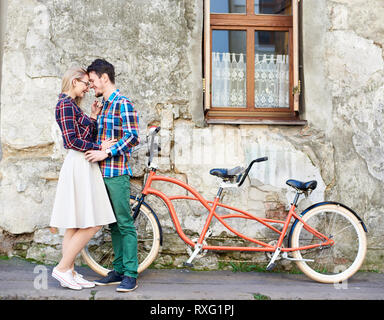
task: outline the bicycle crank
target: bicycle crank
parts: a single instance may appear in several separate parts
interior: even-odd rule
[[[281,258],[291,261],[297,261],[310,262],[314,262],[314,260],[312,259],[303,259],[305,258],[300,259],[289,257],[287,252],[283,252],[281,256]]]
[[[274,252],[272,257],[266,268],[267,271],[270,271],[275,268],[276,265],[275,262],[278,258],[280,258],[279,256],[281,251],[281,247],[278,247]]]
[[[183,263],[184,266],[189,267],[193,267],[192,261],[197,257],[198,258],[204,257],[208,250],[202,250],[203,245],[207,245],[207,242],[204,240],[202,244],[199,244],[197,243],[198,239],[192,239],[193,242],[197,244],[194,246],[194,250],[192,253],[192,249],[191,247],[187,247],[187,251],[190,257],[187,261]]]
[[[267,258],[270,260],[273,258],[274,252],[268,252],[270,251],[266,252],[265,253]],[[268,245],[272,246],[276,246],[278,242],[278,240],[273,240],[269,242]],[[275,261],[277,261],[281,259],[282,258],[281,256],[277,256],[275,259]]]
[[[205,256],[208,251],[209,250],[202,250],[202,245],[201,248],[199,250],[197,247],[197,245],[196,244],[194,252],[190,246],[187,247],[187,252],[190,257],[195,253],[196,249],[198,249],[198,251],[195,255],[194,258],[201,258]],[[196,238],[190,240],[192,240],[192,242],[197,243],[198,239]],[[202,244],[203,245],[206,246],[207,244],[208,243],[204,240]]]

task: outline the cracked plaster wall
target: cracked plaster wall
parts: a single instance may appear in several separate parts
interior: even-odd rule
[[[382,270],[383,266],[384,215],[383,184],[383,137],[384,77],[383,46],[384,26],[381,18],[384,13],[384,2],[379,0],[369,1],[354,0],[316,1],[303,1],[304,11],[304,70],[306,91],[305,98],[307,111],[306,116],[312,128],[324,132],[327,140],[333,147],[334,182],[328,193],[328,197],[346,203],[357,211],[366,222],[368,229],[368,253],[366,263],[372,263]]]
[[[7,0],[3,0],[5,1],[0,1],[0,111],[1,109],[1,90],[2,74],[2,70],[3,50],[3,45],[5,33],[6,26],[6,22],[7,10],[6,12],[7,6]],[[1,142],[1,136],[0,138],[0,161],[2,157]],[[0,112],[0,116],[1,118],[1,114]]]
[[[254,158],[267,155],[270,161],[258,165],[251,173],[242,190],[230,192],[224,196],[227,203],[239,206],[259,216],[284,217],[293,195],[284,182],[289,178],[318,181],[318,188],[309,198],[301,200],[299,208],[303,209],[315,201],[330,200],[340,201],[355,209],[366,221],[369,231],[369,249],[365,268],[382,270],[384,218],[382,140],[382,119],[384,95],[383,44],[384,29],[380,19],[384,13],[383,2],[379,0],[370,1],[352,0],[345,1],[303,0],[303,55],[305,112],[302,116],[309,122],[307,127],[244,125],[237,126],[223,125],[204,127],[202,115],[201,68],[202,4],[199,0],[183,1],[93,0],[89,2],[45,0],[14,0],[9,5],[4,51],[1,120],[1,138],[4,156],[0,163],[0,237],[3,241],[0,250],[10,254],[21,253],[32,258],[54,261],[58,259],[60,242],[48,232],[47,227],[58,175],[65,153],[58,128],[55,124],[53,110],[60,87],[60,78],[65,69],[74,63],[86,65],[99,56],[114,62],[117,72],[117,85],[133,100],[140,115],[140,129],[143,137],[148,125],[155,123],[162,125],[159,165],[161,171],[187,182],[209,199],[217,192],[217,180],[209,174],[209,168],[245,166]],[[186,248],[176,236],[168,214],[155,199],[149,199],[158,209],[165,235],[164,246],[156,265],[178,265],[186,259]],[[177,203],[181,224],[192,234],[201,230],[204,211],[196,204]],[[208,255],[200,261],[202,267],[215,268],[221,258],[264,260],[263,255],[241,256],[234,253]],[[143,174],[145,151],[141,151],[132,158],[135,185],[139,184]],[[256,225],[250,228],[240,222],[237,226],[247,233],[267,239],[271,236]],[[171,194],[180,193],[180,189],[161,184],[162,190]],[[214,236],[226,235],[223,228],[215,224]],[[90,96],[83,105],[86,110],[91,100]]]

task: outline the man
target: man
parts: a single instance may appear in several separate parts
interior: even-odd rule
[[[111,148],[104,151],[92,150],[85,153],[86,159],[91,162],[99,162],[104,180],[117,222],[110,225],[111,229],[112,243],[115,256],[113,263],[114,268],[106,277],[94,282],[98,285],[120,284],[116,290],[120,292],[134,291],[137,287],[137,270],[138,266],[137,251],[137,236],[130,208],[130,178],[132,171],[128,163],[132,147],[139,144],[138,129],[138,117],[131,102],[116,89],[115,82],[115,73],[113,65],[103,59],[96,59],[87,69],[91,86],[97,98],[103,96],[103,106],[98,118],[98,143],[109,138],[118,140]]]

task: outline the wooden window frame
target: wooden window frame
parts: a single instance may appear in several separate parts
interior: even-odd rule
[[[299,62],[298,55],[298,0],[292,0],[292,16],[274,15],[254,14],[254,0],[247,0],[246,14],[228,14],[210,13],[210,0],[204,0],[204,92],[204,106],[206,115],[207,123],[266,123],[289,124],[306,124],[299,117],[299,103],[300,87],[298,67]],[[246,31],[247,43],[246,61],[247,69],[247,82],[246,86],[247,94],[246,108],[224,107],[212,107],[211,102],[212,97],[211,90],[212,76],[211,72],[212,68],[212,30],[237,30]],[[286,31],[289,35],[289,92],[291,92],[289,99],[289,108],[255,108],[254,95],[254,63],[255,31]]]

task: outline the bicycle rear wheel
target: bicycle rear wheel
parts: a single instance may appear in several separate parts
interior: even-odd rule
[[[139,264],[138,269],[138,273],[143,271],[156,259],[160,245],[160,232],[159,227],[153,214],[146,206],[142,205],[139,213],[135,221],[135,225],[137,233],[138,243],[138,260]],[[103,226],[103,227],[81,252],[84,259],[91,269],[103,276],[107,276],[105,275],[114,268],[112,264],[114,257],[110,230],[108,226]],[[136,204],[136,200],[130,199],[131,209]]]
[[[303,221],[310,226],[326,236],[334,240],[334,244],[330,246],[292,252],[294,258],[299,259],[312,259],[314,262],[304,261],[296,261],[297,264],[301,271],[313,280],[325,283],[339,283],[351,277],[361,266],[365,257],[367,244],[365,232],[360,222],[353,213],[344,207],[333,204],[324,204],[311,209],[302,216]],[[292,233],[291,244],[293,248],[316,244],[320,244],[322,241],[307,230],[302,222],[298,222]]]

